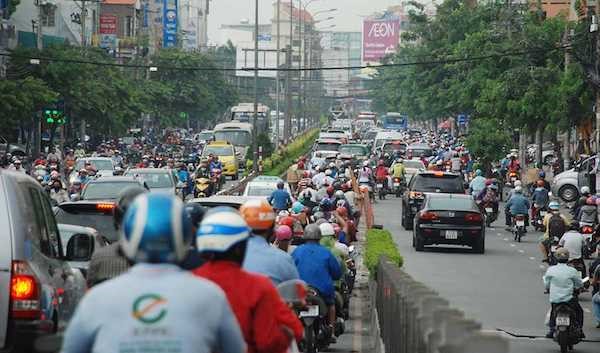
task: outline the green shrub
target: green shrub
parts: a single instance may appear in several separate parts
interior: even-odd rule
[[[365,264],[369,270],[371,276],[375,276],[380,257],[384,255],[391,261],[398,264],[400,268],[403,264],[403,259],[399,252],[390,232],[386,230],[374,229],[367,230],[366,241],[366,246],[364,254],[364,260]]]
[[[264,166],[263,173],[265,175],[278,176],[284,173],[288,169],[290,165],[294,164],[298,158],[309,151],[319,133],[319,129],[313,129],[296,139],[291,143],[273,154],[270,158],[265,159],[263,166]]]

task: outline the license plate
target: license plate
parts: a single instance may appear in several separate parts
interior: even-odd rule
[[[511,177],[511,181],[513,182],[517,180],[516,179],[515,177]]]
[[[540,211],[540,215],[543,217],[545,217],[547,213],[546,211]]]
[[[552,245],[551,248],[551,252],[556,252],[558,248],[558,246]]]
[[[393,184],[395,188],[396,187],[399,187],[400,185],[400,183],[397,183],[397,182]]]
[[[570,317],[566,316],[561,316],[556,318],[556,325],[559,326],[569,326],[570,324]]]
[[[319,315],[319,306],[317,305],[309,305],[308,307],[307,305],[307,310],[299,312],[299,316],[302,318],[303,317],[318,317]]]
[[[486,213],[493,213],[493,208],[485,208]]]
[[[517,219],[516,224],[518,227],[522,227],[525,226],[525,221],[518,220]]]
[[[458,237],[458,231],[454,231],[449,230],[445,231],[445,238],[448,239],[457,239]]]
[[[377,184],[377,188],[383,188],[383,184]]]

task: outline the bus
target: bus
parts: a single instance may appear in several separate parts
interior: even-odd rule
[[[383,116],[383,128],[391,130],[404,130],[408,128],[408,115],[403,115],[399,113],[393,112],[389,112]]]
[[[248,123],[253,124],[254,110],[254,103],[239,103],[239,104],[230,108],[230,121],[235,122]],[[257,131],[268,131],[270,114],[270,108],[263,104],[259,103],[257,109]]]
[[[214,140],[221,141],[226,141],[234,145],[236,154],[241,165],[245,165],[244,163],[248,156],[249,151],[251,151],[252,141],[252,132],[253,134],[252,124],[236,121],[218,124],[213,129]]]

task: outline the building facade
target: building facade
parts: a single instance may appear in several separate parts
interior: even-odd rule
[[[322,47],[321,60],[323,67],[346,67],[350,66],[355,67],[361,66],[362,32],[322,32],[321,47]],[[351,96],[352,91],[359,88],[357,85],[357,77],[360,73],[360,69],[353,69],[351,70],[322,70],[322,78],[326,95],[333,97]]]

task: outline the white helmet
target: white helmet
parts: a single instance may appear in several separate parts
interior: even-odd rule
[[[331,223],[323,223],[319,225],[319,227],[321,231],[321,235],[324,236],[331,236],[335,235],[335,231],[334,228]]]
[[[521,186],[515,186],[514,191],[516,193],[522,193],[523,190]]]
[[[514,183],[515,189],[516,187],[520,187],[522,186],[522,182],[520,180],[516,180]]]
[[[587,186],[582,186],[581,189],[581,194],[589,194],[590,192],[590,188]]]
[[[363,166],[366,167],[369,165],[369,162],[365,160],[364,162],[363,160]]]
[[[331,169],[326,169],[325,171],[325,175],[330,176],[332,173]]]

